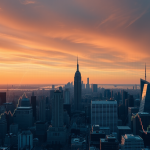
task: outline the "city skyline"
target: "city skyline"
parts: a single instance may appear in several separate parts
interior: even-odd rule
[[[145,62],[147,65],[147,79],[149,82],[150,51],[149,39],[150,37],[150,23],[149,19],[150,11],[150,3],[148,0],[142,1],[121,1],[116,0],[107,2],[95,0],[94,4],[91,0],[87,4],[85,0],[79,1],[80,0],[72,1],[66,0],[62,1],[30,0],[13,0],[15,1],[6,0],[1,2],[0,3],[0,67],[1,71],[0,78],[0,84],[64,84],[68,82],[72,82],[76,68],[76,57],[79,57],[80,70],[83,82],[86,83],[87,78],[89,77],[90,83],[107,84],[139,84],[140,82],[139,78],[145,78],[144,68],[145,70]]]

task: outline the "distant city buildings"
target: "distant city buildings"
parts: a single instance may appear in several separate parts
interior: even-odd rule
[[[90,87],[89,82],[89,78],[87,78],[86,90],[87,89],[88,91]]]
[[[31,98],[31,104],[33,111],[33,115],[35,121],[36,119],[36,96],[32,95]]]
[[[64,104],[70,104],[70,93],[69,89],[65,89],[64,94]]]
[[[92,84],[92,91],[93,93],[97,93],[98,90],[96,89],[98,88],[97,84]]]
[[[4,115],[2,115],[0,119],[0,145],[2,141],[3,143],[4,141],[4,139],[7,132],[7,125],[6,116]],[[5,111],[5,110],[4,106],[0,106],[0,114],[4,113]]]

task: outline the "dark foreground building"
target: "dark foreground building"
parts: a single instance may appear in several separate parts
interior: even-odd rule
[[[105,139],[101,138],[100,141],[100,150],[119,150],[119,143],[117,139],[115,139],[117,138],[112,135],[106,135],[106,138]]]
[[[6,92],[0,92],[0,106],[4,104],[2,103],[6,103]]]

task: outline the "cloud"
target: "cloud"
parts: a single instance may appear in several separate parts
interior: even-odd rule
[[[131,74],[130,70],[134,70],[140,75],[137,70],[141,71],[145,62],[150,66],[150,53],[149,49],[150,47],[149,43],[150,33],[150,22],[149,18],[150,12],[150,3],[148,0],[142,1],[129,0],[125,1],[120,1],[116,0],[110,1],[104,1],[98,0],[94,1],[88,0],[89,1],[81,0],[66,0],[62,1],[58,0],[54,1],[40,0],[32,1],[34,0],[22,0],[24,1],[16,0],[12,1],[10,0],[0,1],[1,10],[0,11],[0,53],[1,57],[0,62],[3,66],[10,64],[12,69],[12,63],[15,69],[16,69],[17,64],[31,64],[32,67],[48,68],[53,68],[54,73],[62,69],[62,68],[67,69],[66,74],[71,70],[73,75],[76,68],[76,56],[79,55],[80,67],[83,72],[97,71],[99,75],[101,71],[108,72],[124,71],[124,72],[128,73],[128,78]],[[92,79],[96,77],[90,73]]]

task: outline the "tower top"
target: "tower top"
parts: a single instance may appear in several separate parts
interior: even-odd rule
[[[145,64],[145,81],[146,79],[146,62]]]
[[[78,55],[77,58],[77,71],[79,71],[78,59]]]

